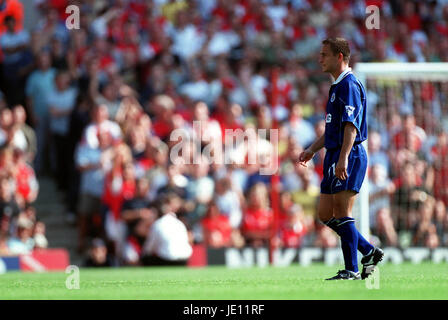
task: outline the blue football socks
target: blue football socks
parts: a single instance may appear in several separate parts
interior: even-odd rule
[[[341,245],[343,253],[346,270],[349,270],[354,272],[358,272],[357,253],[357,249],[364,255],[369,254],[374,248],[358,231],[355,226],[354,219],[350,217],[345,217],[340,219],[331,218],[329,221],[325,222],[325,224],[336,232],[340,236],[341,240]]]
[[[361,234],[357,229],[358,237],[358,249],[361,253],[363,256],[370,254],[374,248]],[[331,218],[331,219],[323,223],[326,225],[336,232],[340,236],[337,225],[338,224],[338,220],[334,218]],[[354,218],[349,218],[353,219],[354,222]]]

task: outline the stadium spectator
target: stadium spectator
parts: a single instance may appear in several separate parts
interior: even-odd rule
[[[187,199],[195,201],[199,204],[205,204],[209,202],[212,198],[214,190],[215,184],[214,180],[209,176],[210,164],[208,159],[204,155],[199,155],[199,163],[190,165],[191,170],[188,183],[186,187],[186,195]]]
[[[113,267],[117,265],[113,258],[108,254],[108,250],[104,241],[100,238],[96,238],[92,240],[92,242],[89,251],[88,257],[84,263],[84,267]]]
[[[53,7],[50,3],[42,12],[43,18],[40,20],[35,28],[42,34],[41,36],[46,43],[50,42],[52,38],[58,38],[65,44],[67,44],[69,35],[69,31],[66,27],[64,21],[61,19],[57,8]]]
[[[147,238],[148,233],[151,226],[157,217],[158,213],[154,207],[152,207],[151,210],[153,214],[150,219],[138,219],[138,220],[129,231],[121,258],[126,265],[141,265],[141,261],[143,252],[143,246]]]
[[[300,205],[295,204],[288,209],[286,220],[280,225],[279,232],[280,246],[282,247],[297,248],[302,246],[305,236],[309,230],[309,225],[307,221],[302,208]]]
[[[99,131],[97,137],[98,147],[91,147],[87,144],[80,144],[77,149],[75,159],[78,169],[81,173],[80,194],[80,200],[78,209],[79,215],[79,243],[78,248],[81,252],[85,249],[86,239],[88,232],[89,221],[91,221],[93,216],[97,216],[101,214],[101,200],[104,190],[104,181],[106,173],[111,169],[113,160],[112,139],[110,132],[106,131]]]
[[[440,131],[437,137],[437,141],[435,145],[431,148],[431,154],[433,163],[434,171],[434,183],[433,188],[434,192],[434,196],[438,199],[442,200],[447,207],[448,205],[448,133],[444,131]]]
[[[6,256],[11,255],[11,253],[8,246],[8,238],[6,234],[0,233],[0,256]]]
[[[70,114],[72,113],[77,96],[77,89],[73,87],[70,87],[70,77],[67,71],[61,70],[56,75],[54,81],[54,89],[50,91],[47,96],[47,101],[50,117],[50,127],[52,146],[52,154],[54,151],[55,166],[54,173],[56,177],[58,187],[65,192],[68,186],[69,172],[65,166],[71,161],[68,148],[69,146],[68,135]]]
[[[183,222],[178,219],[175,212],[179,209],[180,198],[173,194],[167,194],[161,201],[160,209],[162,216],[156,220],[151,227],[146,241],[143,247],[143,254],[142,261],[144,265],[186,265],[188,259],[192,253],[192,248],[190,242],[190,237],[186,227]]]
[[[303,118],[303,109],[302,105],[298,104],[294,104],[292,107],[291,113],[289,121],[289,127],[290,135],[293,136],[297,143],[304,148],[310,145],[315,139],[315,132],[313,127],[311,123],[307,120]]]
[[[101,130],[110,134],[114,142],[121,140],[122,134],[120,126],[114,121],[109,119],[109,114],[107,106],[103,105],[96,105],[92,111],[93,115],[92,116],[91,121],[86,127],[84,131],[83,136],[81,141],[86,144],[91,148],[97,148],[99,144],[98,138],[98,134]]]
[[[44,223],[39,221],[35,223],[33,233],[33,238],[35,245],[34,244],[34,249],[44,249],[48,248],[48,241],[46,235],[45,236],[46,231],[46,227]]]
[[[222,140],[221,131],[219,124],[216,120],[210,119],[209,114],[209,110],[207,104],[199,100],[194,106],[193,113],[193,129],[197,139],[199,139],[202,147],[209,145],[211,149],[210,152],[214,152],[216,148],[220,148]]]
[[[13,152],[14,152],[15,173],[16,197],[19,203],[23,203],[22,207],[23,207],[32,203],[36,200],[38,194],[39,188],[39,184],[36,178],[35,173],[33,169],[26,161],[26,157],[24,152],[20,149],[16,148]]]
[[[262,183],[257,183],[249,190],[247,206],[246,207],[243,214],[242,229],[242,233],[247,243],[254,246],[259,246],[266,245],[272,234],[274,218],[272,210],[269,205],[269,196],[267,187]]]
[[[172,124],[171,119],[172,119],[175,107],[175,103],[173,99],[166,95],[160,95],[155,97],[150,109],[151,110],[147,110],[154,115],[153,126],[154,133],[158,136],[161,140],[166,141],[172,129]]]
[[[134,196],[136,187],[135,178],[135,172],[134,167],[131,161],[131,154],[128,146],[123,143],[114,147],[112,151],[113,155],[112,166],[105,176],[103,196],[101,200],[105,211],[103,218],[104,227],[107,239],[113,242],[115,250],[112,252],[119,254],[123,247],[126,236],[126,225],[121,216],[121,212],[124,201],[130,199]]]
[[[158,139],[156,137],[155,139],[151,139],[152,159],[154,163],[145,173],[146,178],[150,181],[150,189],[148,195],[149,200],[154,201],[156,198],[159,189],[166,186],[168,179],[166,169],[166,165],[168,161],[169,157],[169,151],[167,145]]]
[[[19,127],[14,123],[13,114],[9,108],[5,108],[0,111],[0,145],[5,145],[9,146],[13,148],[18,148],[22,150],[26,150],[27,146],[26,138],[23,131],[19,129]]]
[[[415,165],[411,162],[407,162],[402,169],[400,173],[400,177],[395,181],[396,191],[393,195],[392,204],[393,202],[393,215],[394,223],[397,227],[397,230],[409,230],[418,220],[417,213],[418,207],[428,199],[429,195],[427,190],[423,186],[421,177],[416,174],[415,169]]]
[[[242,203],[244,200],[244,196],[233,187],[231,179],[227,177],[224,177],[216,182],[216,192],[215,199],[219,212],[227,216],[230,224],[233,229],[239,229],[242,219]]]
[[[57,71],[51,67],[51,56],[46,52],[40,52],[36,59],[37,65],[37,69],[31,73],[27,80],[25,90],[29,115],[36,131],[37,145],[37,152],[35,160],[35,169],[38,174],[42,173],[44,169],[46,151],[48,150],[48,143],[49,111],[47,98],[50,92],[53,90],[54,80]]]
[[[370,131],[369,134],[368,144],[369,158],[369,165],[371,168],[375,165],[381,165],[386,171],[387,175],[390,171],[390,162],[387,153],[383,151],[382,145],[381,136],[377,131]]]
[[[23,91],[21,88],[23,79],[24,71],[28,65],[32,62],[31,59],[28,48],[30,39],[29,34],[26,30],[16,29],[16,18],[13,16],[6,16],[3,21],[6,27],[6,31],[0,36],[0,43],[3,54],[3,72],[2,77],[6,86],[5,90],[7,101],[11,104],[21,103],[23,96]]]
[[[79,198],[80,180],[81,175],[76,166],[75,155],[76,148],[83,135],[83,131],[90,121],[91,108],[92,104],[90,100],[79,93],[76,101],[75,106],[70,115],[69,125],[68,144],[67,149],[68,154],[67,156],[70,160],[66,169],[69,171],[69,186],[67,194],[67,212],[66,219],[68,223],[73,224],[76,222],[76,218],[77,206]]]
[[[232,227],[229,220],[228,216],[222,214],[214,201],[211,201],[208,206],[208,210],[201,222],[204,235],[204,244],[213,248],[228,247],[232,245]]]
[[[12,237],[8,240],[8,244],[9,252],[16,255],[23,254],[28,254],[32,252],[35,246],[35,242],[33,238],[33,229],[34,225],[32,221],[25,217],[23,216],[18,218],[17,224],[16,235]]]
[[[415,152],[420,150],[426,138],[426,133],[422,128],[417,126],[415,122],[415,118],[413,114],[405,114],[403,121],[403,128],[392,137],[393,145],[397,150],[404,148],[408,148]]]
[[[118,111],[120,107],[119,90],[115,82],[110,82],[106,83],[99,89],[94,85],[98,86],[98,79],[94,78],[95,79],[91,79],[90,86],[91,84],[90,93],[92,99],[96,104],[100,105],[104,105],[107,107],[110,119],[115,120]]]
[[[5,226],[9,226],[13,220],[17,218],[20,212],[20,208],[15,199],[12,186],[10,177],[4,175],[0,177],[0,220]]]
[[[326,228],[321,224],[318,222],[316,222],[316,235],[315,239],[313,243],[314,246],[322,248],[333,248],[337,246],[338,244],[338,240],[337,236],[331,229],[327,228]]]
[[[415,223],[413,227],[414,229],[414,236],[412,240],[412,244],[416,246],[421,246],[436,247],[439,245],[439,241],[437,233],[436,228],[433,222],[434,206],[434,200],[430,201],[426,201],[421,203],[418,209],[418,223]]]
[[[146,178],[142,177],[136,180],[136,190],[134,196],[124,202],[122,207],[121,214],[122,219],[126,222],[128,226],[128,230],[131,230],[136,223],[141,219],[150,218],[153,214],[149,208],[151,203],[147,198],[150,186],[149,182]]]
[[[289,191],[294,202],[301,205],[307,215],[313,215],[319,191],[320,182],[319,181],[318,175],[315,170],[309,170],[309,169],[298,165],[294,160],[298,158],[298,156],[303,149],[299,147],[291,139],[288,148],[288,155],[290,159],[283,161],[284,169],[281,176],[284,190]],[[314,169],[314,165],[311,162],[310,169]]]
[[[394,227],[394,223],[391,217],[390,197],[395,193],[395,186],[387,177],[387,169],[380,164],[374,164],[371,169],[371,176],[369,180],[369,205],[370,227],[373,233],[381,239],[385,244],[393,246],[398,244],[398,240],[396,231]]]
[[[22,30],[23,28],[24,11],[23,6],[21,2],[17,0],[0,0],[0,7],[3,10],[0,10],[0,34],[2,34],[6,31],[7,27],[5,25],[5,21],[7,17],[12,17],[16,20],[15,30],[18,31]]]
[[[434,219],[438,237],[440,240],[440,245],[443,246],[447,244],[448,242],[448,213],[446,207],[446,206],[443,201],[439,200],[437,200],[435,205],[434,212]]]
[[[201,49],[205,40],[205,36],[195,25],[192,20],[192,16],[188,14],[187,10],[179,10],[175,15],[174,29],[173,27],[171,38],[173,42],[171,52],[175,55],[179,56],[183,61],[187,61],[197,55]],[[196,73],[198,77],[199,80],[199,75]]]
[[[24,136],[25,136],[26,142],[25,159],[29,164],[33,164],[34,159],[37,152],[37,146],[36,135],[34,129],[26,123],[27,115],[25,109],[22,105],[17,105],[13,107],[13,121],[15,125],[18,129],[22,131]]]
[[[162,196],[169,193],[174,193],[180,197],[180,198],[185,199],[186,195],[186,191],[185,189],[188,183],[188,179],[183,174],[181,170],[181,165],[170,164],[172,165],[168,165],[167,174],[168,180],[166,185],[158,189],[157,196]]]

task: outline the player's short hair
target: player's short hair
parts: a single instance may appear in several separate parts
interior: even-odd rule
[[[343,38],[338,37],[336,38],[328,38],[322,41],[323,46],[324,45],[329,45],[329,46],[331,50],[334,55],[339,55],[337,54],[342,53],[343,57],[343,61],[348,62],[350,58],[350,49],[349,44],[347,40]]]

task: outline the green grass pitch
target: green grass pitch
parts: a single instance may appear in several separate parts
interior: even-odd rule
[[[211,267],[190,269],[173,267],[159,268],[80,269],[80,289],[67,290],[66,285],[67,274],[63,272],[45,273],[35,273],[13,272],[0,275],[0,299],[61,299],[65,300],[78,299],[139,299],[162,300],[227,299],[231,300],[248,299],[265,299],[269,300],[280,299],[381,299],[448,299],[448,264],[424,264],[417,265],[409,264],[395,265],[389,264],[379,265],[379,288],[367,288],[366,281],[324,281],[323,279],[335,274],[337,267],[330,267],[318,264],[307,267],[295,265],[284,268],[277,267],[230,269],[223,267]]]

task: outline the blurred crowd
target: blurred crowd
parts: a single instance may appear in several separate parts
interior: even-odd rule
[[[2,144],[0,148],[0,255],[13,255],[29,253],[36,249],[44,249],[49,245],[45,235],[45,224],[38,219],[35,209],[32,205],[38,195],[39,185],[31,165],[36,151],[36,139],[33,129],[26,124],[26,113],[23,105],[17,105],[10,109],[4,106],[0,111],[0,132]]]
[[[12,237],[26,244],[20,225],[34,225],[26,234],[27,239],[35,239],[45,227],[37,222],[31,205],[37,194],[36,176],[52,174],[59,188],[66,194],[67,218],[76,220],[79,232],[79,252],[89,253],[89,265],[184,263],[191,253],[191,244],[202,243],[212,247],[245,246],[297,247],[311,245],[330,247],[338,245],[336,236],[315,219],[314,213],[322,175],[323,150],[306,169],[297,165],[297,157],[325,128],[324,115],[331,79],[321,71],[316,58],[325,37],[342,36],[350,41],[352,66],[359,62],[448,62],[448,1],[367,0],[363,1],[288,0],[33,0],[41,19],[31,30],[23,30],[23,8],[17,0],[0,0],[1,89],[3,93],[0,120],[2,187],[6,202],[17,202],[18,210],[0,212],[3,217],[13,216],[17,222]],[[433,247],[448,245],[448,109],[448,82],[381,82],[369,80],[367,84],[369,106],[370,220],[375,241],[382,245],[419,245]],[[276,147],[279,155],[279,175],[269,176],[259,174],[264,162],[248,163],[247,156],[252,147],[246,140],[233,148],[227,164],[214,162],[203,153],[215,154],[225,147],[225,129],[255,130],[278,128],[278,143],[273,143],[269,136],[257,138],[257,156],[262,159]],[[193,139],[182,149],[184,161],[173,161],[172,152],[179,140],[171,135],[179,128]],[[71,3],[80,7],[80,29],[68,30],[65,25],[66,7]],[[367,30],[365,7],[377,4],[381,15],[380,29]],[[19,191],[20,181],[30,189],[25,197]],[[29,176],[25,184],[13,171]],[[187,161],[198,154],[199,162]]]

